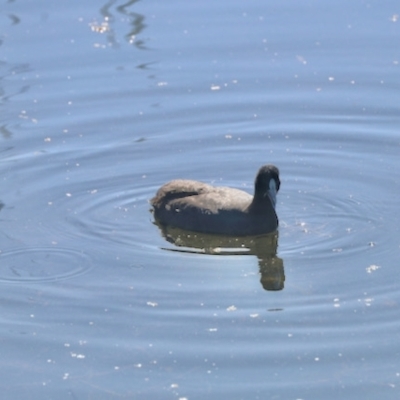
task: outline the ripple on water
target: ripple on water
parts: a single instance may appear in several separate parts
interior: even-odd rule
[[[1,266],[0,267],[0,283],[47,282],[62,280],[73,278],[84,274],[90,270],[92,266],[90,259],[85,253],[66,248],[45,247],[41,248],[29,248],[9,250],[0,253]]]
[[[153,194],[152,188],[146,187],[134,187],[128,190],[121,190],[122,187],[128,186],[120,183],[115,185],[110,185],[97,190],[85,191],[79,190],[70,197],[66,197],[62,201],[67,209],[67,218],[64,220],[69,224],[73,234],[77,234],[82,235],[89,240],[91,239],[105,241],[125,245],[149,245],[152,241],[151,236],[147,235],[153,233],[151,221],[152,216],[149,211],[150,207],[148,200]]]
[[[285,238],[284,254],[293,256],[306,255],[314,259],[326,259],[339,254],[341,258],[349,256],[355,258],[373,246],[376,253],[380,246],[375,247],[376,242],[382,244],[381,249],[390,247],[391,237],[387,233],[391,229],[393,217],[391,205],[383,207],[382,199],[393,199],[393,171],[388,167],[393,161],[394,154],[389,154],[378,162],[371,163],[370,159],[379,144],[373,143],[368,145],[361,141],[344,145],[339,138],[333,137],[326,149],[320,151],[315,150],[300,162],[292,165],[286,173],[286,185],[282,185],[282,203],[278,208],[281,224],[281,239]],[[359,149],[363,149],[362,155]]]
[[[301,208],[302,217],[295,217],[294,225],[284,214],[281,223],[281,237],[290,235],[291,241],[285,244],[285,254],[309,254],[316,258],[324,258],[329,257],[334,253],[340,253],[344,256],[364,251],[369,246],[374,243],[377,230],[382,224],[377,212],[370,209],[376,207],[373,203],[356,201],[353,197],[343,198],[331,198],[325,193],[321,192],[307,195],[308,204]]]

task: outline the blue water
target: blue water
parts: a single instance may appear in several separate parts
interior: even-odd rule
[[[154,1],[62,2],[2,1],[0,48],[0,119],[1,189],[0,193],[1,385],[3,397],[17,399],[219,399],[398,399],[400,394],[399,302],[400,206],[399,64],[400,12],[396,1],[323,3],[315,1],[281,2],[158,2]],[[160,185],[173,178],[185,178],[252,191],[256,170],[268,162],[279,166],[282,184],[277,205],[280,225],[278,237],[236,239],[200,237],[173,230],[163,232],[154,223],[148,202]]]

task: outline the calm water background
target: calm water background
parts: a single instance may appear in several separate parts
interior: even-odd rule
[[[0,256],[1,322],[0,361],[2,397],[16,399],[339,399],[399,399],[400,391],[399,301],[400,205],[400,7],[397,1],[224,1],[48,1],[1,1],[0,72],[1,231]],[[214,255],[183,251],[165,240],[150,214],[148,200],[162,183],[178,176],[250,190],[259,165],[272,162],[280,167],[282,183],[277,206],[280,222],[277,256],[285,278],[283,291],[267,291],[261,286],[257,254]]]

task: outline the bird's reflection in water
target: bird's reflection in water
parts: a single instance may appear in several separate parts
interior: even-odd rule
[[[260,281],[264,289],[270,291],[283,290],[285,278],[283,260],[276,255],[278,244],[278,232],[265,235],[241,237],[235,237],[207,234],[188,231],[173,227],[162,225],[155,221],[165,239],[176,246],[176,249],[170,248],[164,248],[165,250],[189,253],[198,253],[223,256],[230,255],[246,256],[251,255],[256,256],[258,260],[260,276]]]

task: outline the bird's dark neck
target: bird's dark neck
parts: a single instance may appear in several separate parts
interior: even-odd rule
[[[264,196],[265,195],[259,195],[255,194],[252,202],[249,206],[247,211],[251,214],[263,214],[270,213],[275,214],[275,209],[268,195]]]

